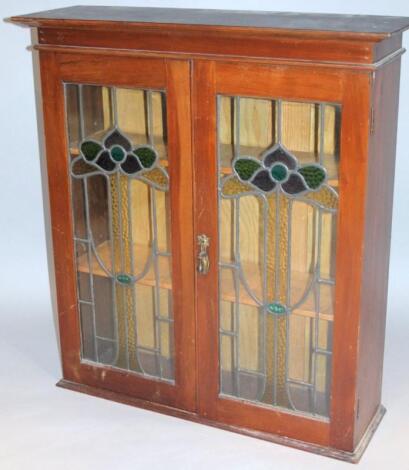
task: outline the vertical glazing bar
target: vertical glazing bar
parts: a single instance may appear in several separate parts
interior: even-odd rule
[[[118,326],[118,359],[117,364],[119,367],[129,369],[129,333],[128,326],[130,305],[129,304],[128,287],[120,284],[116,279],[117,275],[126,271],[128,267],[126,265],[124,251],[124,217],[126,218],[125,207],[127,196],[123,192],[123,186],[125,182],[125,178],[119,172],[110,176],[110,187],[111,191],[109,195],[111,211],[111,219],[110,223],[113,233],[112,241],[113,261],[113,275],[114,309]],[[113,127],[117,128],[118,122],[117,89],[114,87],[110,87],[109,92]]]
[[[86,228],[88,241],[87,246],[87,256],[89,267],[90,295],[91,294],[93,330],[93,338],[95,353],[96,361],[99,362],[99,357],[97,339],[96,319],[95,302],[94,282],[92,266],[91,242],[92,238],[92,234],[90,225],[89,208],[88,185],[88,179],[84,177],[83,181],[83,185],[85,201],[85,210]]]
[[[314,334],[313,345],[314,343],[313,362],[313,389],[313,406],[312,413],[315,414],[317,407],[317,391],[316,387],[317,379],[317,349],[319,345],[319,330],[320,308],[320,285],[317,281],[316,283],[314,292],[315,302]],[[322,227],[322,213],[320,209],[317,209],[318,211],[317,245],[318,246],[317,259],[317,269],[316,278],[319,279],[320,277],[321,249]]]
[[[280,301],[279,296],[280,256],[279,247],[280,249],[280,190],[278,187],[276,191],[275,212],[275,267],[274,284],[275,282],[274,295],[274,301],[276,302]],[[274,315],[274,366],[273,389],[273,404],[277,404],[277,390],[278,368],[278,320],[276,315]],[[279,144],[282,140],[282,101],[277,99],[277,138]]]
[[[275,260],[274,271],[275,269],[274,281],[275,285],[274,290],[274,302],[278,302],[279,290],[279,249],[280,227],[280,193],[278,188],[275,194],[275,241],[274,239],[275,247],[274,246],[275,254]],[[274,330],[273,348],[274,352],[274,365],[273,388],[273,404],[277,404],[277,379],[278,351],[278,322],[277,315],[273,314]]]
[[[80,132],[80,142],[84,140],[85,136],[85,127],[84,116],[83,95],[83,85],[81,84],[79,85],[78,86],[78,98],[79,110]]]
[[[152,245],[155,277],[154,296],[154,317],[155,339],[155,350],[156,368],[161,378],[163,377],[162,362],[161,330],[160,299],[159,287],[160,277],[158,257],[158,239],[157,216],[156,189],[150,188],[151,211],[153,236]],[[152,92],[149,90],[145,90],[144,93],[146,126],[147,138],[149,145],[153,147],[153,126],[152,103]]]
[[[233,368],[232,372],[233,378],[233,394],[240,397],[239,361],[240,354],[239,349],[239,337],[238,339],[239,330],[239,279],[237,267],[233,270],[235,294],[234,313],[234,334],[232,339],[233,343]],[[234,157],[237,158],[240,154],[240,97],[236,96],[234,99]],[[239,200],[236,199],[233,204],[234,210],[234,215],[233,219],[234,227],[234,261],[236,265],[239,258],[239,233],[240,229],[239,212]]]
[[[123,236],[123,218],[121,198],[121,176],[118,171],[115,176],[116,180],[116,186],[118,206],[118,235],[120,251],[120,273],[124,272],[125,268],[125,260],[123,242],[122,238]],[[126,352],[126,368],[129,369],[129,337],[127,315],[125,289],[126,288],[120,285],[119,292],[121,305],[123,306],[122,311],[123,316],[124,315],[125,334]]]
[[[263,205],[263,249],[262,264],[263,268],[262,275],[263,273],[262,282],[262,303],[263,301],[261,324],[261,331],[262,343],[261,347],[262,355],[262,368],[264,376],[263,390],[260,394],[260,401],[265,394],[268,376],[267,370],[266,351],[266,344],[268,344],[268,339],[266,338],[267,330],[267,311],[266,306],[268,301],[267,286],[267,261],[268,239],[267,235],[268,207],[268,203],[265,196],[263,194],[260,198]]]
[[[282,101],[283,100],[279,99],[276,102],[276,107],[277,113],[276,111],[277,129],[277,143],[281,143],[282,141]]]
[[[308,322],[309,327],[308,336],[308,347],[309,349],[308,364],[309,382],[313,383],[314,367],[314,339],[313,335],[315,318],[311,317],[305,321]],[[316,250],[317,228],[316,212],[316,208],[313,208],[312,225],[312,238],[314,241],[314,245],[312,251],[311,263],[313,271],[313,281],[311,285],[311,289],[313,292],[315,288],[317,263],[316,258]],[[308,396],[311,410],[313,407],[313,390],[312,385],[308,391]],[[314,298],[314,310],[315,308],[315,296]]]
[[[288,225],[287,248],[287,264],[286,295],[286,305],[289,307],[291,303],[291,273],[292,259],[291,261],[292,253],[292,221],[293,201],[294,200],[290,199],[288,205]],[[289,404],[293,410],[296,410],[295,406],[292,400],[290,388],[289,383],[289,362],[290,340],[290,316],[291,312],[287,310],[286,317],[286,340],[285,363],[285,388],[288,401]]]
[[[138,353],[138,338],[137,325],[136,310],[137,306],[136,303],[135,284],[133,283],[126,289],[131,289],[132,305],[132,312],[128,312],[128,314],[132,320],[130,327],[133,331],[132,349],[132,353],[135,357],[131,357],[130,363],[137,371],[142,371]],[[131,274],[133,277],[135,274],[134,251],[133,236],[132,213],[131,209],[132,199],[131,186],[132,182],[131,178],[127,178],[127,198],[128,202],[127,207],[128,229],[129,251]]]
[[[119,220],[121,209],[119,179],[117,175],[110,175],[109,180],[108,204],[110,221],[109,222],[111,242],[112,260],[112,271],[113,275],[112,286],[112,293],[113,311],[115,315],[116,323],[117,347],[117,365],[121,367],[127,367],[128,361],[126,320],[124,310],[124,303],[123,288],[117,284],[116,275],[121,272],[123,263],[121,255],[122,243],[121,239],[122,235]],[[116,87],[109,87],[110,105],[110,109],[113,126],[117,127],[118,121],[116,95]],[[113,208],[113,202],[116,201],[116,214],[114,219]],[[115,229],[113,228],[115,223]]]
[[[154,146],[153,125],[152,101],[152,93],[149,89],[144,92],[146,110],[147,136],[149,145],[153,147]]]
[[[217,94],[217,110],[216,121],[217,143],[217,163],[218,185],[218,238],[219,254],[221,251],[221,245],[222,209],[222,202],[220,193],[220,189],[221,161],[222,156],[221,151],[220,126],[221,97]],[[218,291],[219,298],[218,299],[219,331],[219,335],[218,339],[219,343],[219,369],[220,391],[221,393],[224,387],[223,370],[222,366],[223,360],[222,346],[223,344],[223,337],[222,330],[220,326],[221,308],[222,297],[221,294],[221,282],[222,276],[221,261],[219,258],[219,268]],[[234,372],[234,343],[232,338],[231,343],[231,371],[232,377]],[[234,224],[234,217],[231,218],[231,223]],[[232,330],[234,325],[230,324]],[[232,200],[231,205],[233,206],[234,202]],[[234,388],[234,380],[232,380],[233,386]],[[234,117],[231,121],[234,121]]]
[[[314,336],[313,371],[313,414],[316,414],[317,410],[317,376],[318,372],[317,361],[317,349],[319,348],[320,318],[321,305],[320,304],[320,285],[319,281],[321,277],[321,254],[322,232],[322,210],[318,207],[317,248],[317,253],[316,282],[314,294],[315,300]],[[324,137],[325,131],[324,127],[325,125],[324,104],[320,104],[320,118],[319,161],[321,165],[323,164],[324,148]]]
[[[241,145],[240,140],[240,97],[236,96],[234,99],[234,116],[235,120],[234,125],[234,156],[235,158],[239,157],[241,152],[240,149]]]
[[[155,355],[157,363],[157,370],[161,379],[163,377],[162,364],[161,360],[162,356],[161,337],[161,327],[159,305],[160,307],[159,288],[159,283],[160,277],[158,258],[158,245],[157,238],[158,234],[157,223],[156,196],[155,188],[150,187],[151,203],[151,210],[153,237],[152,243],[153,249],[155,278],[154,295],[155,339]]]
[[[220,178],[220,167],[221,169],[220,161],[221,155],[220,132],[220,122],[221,104],[221,100],[219,95],[217,95],[216,100],[216,111],[217,155],[218,195],[218,241],[219,253],[221,252],[221,230],[222,224],[221,215],[221,211]],[[219,254],[218,266],[218,272],[219,276],[218,281],[218,311],[219,323],[218,334],[219,356],[219,392],[222,392],[223,388],[222,349],[222,336],[220,332],[221,300],[221,274],[222,270],[220,266],[221,262]]]
[[[112,200],[112,190],[109,176],[105,176],[106,181],[107,185],[108,209],[108,221],[110,242],[111,265],[112,279],[111,277],[112,291],[112,309],[114,316],[115,321],[114,322],[116,347],[117,349],[116,354],[116,358],[115,363],[118,361],[119,353],[118,314],[116,302],[116,292],[115,269],[116,262],[115,259],[114,238],[113,229]]]
[[[319,108],[320,110],[320,126],[319,147],[319,163],[320,165],[324,165],[324,147],[325,125],[325,104],[321,103]]]
[[[235,304],[234,302],[234,337],[233,341],[235,346],[234,351],[234,380],[235,394],[240,397],[241,396],[240,389],[240,371],[239,373],[240,365],[240,341],[239,337],[240,333],[240,305],[239,301],[240,289],[240,280],[237,267],[234,271]],[[235,211],[234,224],[235,229],[234,252],[234,261],[236,265],[239,258],[240,242],[240,199],[235,199],[234,207]]]
[[[115,87],[111,87],[110,90],[111,106],[112,116],[112,120],[115,128],[116,127],[118,126],[118,113],[117,108],[116,93],[116,89]]]
[[[87,256],[89,268],[89,274],[90,290],[92,309],[93,337],[95,360],[99,363],[99,356],[97,339],[96,318],[95,302],[94,279],[92,268],[92,257],[91,246],[92,236],[90,224],[89,209],[88,184],[87,178],[83,178],[84,201],[85,209],[85,218],[87,237],[88,241],[87,246]],[[83,91],[83,86],[81,83],[78,87],[79,121],[80,119],[80,142],[86,137],[84,114]]]

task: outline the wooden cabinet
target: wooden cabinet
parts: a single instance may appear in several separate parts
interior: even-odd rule
[[[50,221],[63,370],[60,386],[194,420],[349,461],[358,460],[384,413],[380,399],[389,253],[402,32],[409,26],[409,18],[102,7],[74,7],[12,18],[15,23],[32,27],[44,134],[44,165],[48,178]]]

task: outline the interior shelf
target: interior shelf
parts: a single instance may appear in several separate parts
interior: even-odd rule
[[[171,258],[168,256],[158,256],[159,282],[159,287],[166,289],[172,289],[170,264]],[[105,241],[96,247],[97,252],[103,264],[109,268],[111,267],[111,247],[109,241]],[[147,246],[135,243],[133,246],[133,252],[134,260],[138,259],[143,260],[144,264],[148,259],[151,248]],[[155,275],[153,266],[153,262],[150,268],[145,276],[137,282],[139,285],[152,286],[156,285]],[[78,270],[81,272],[88,273],[90,272],[87,253],[86,253],[79,256],[77,262]],[[103,270],[95,256],[92,256],[91,263],[91,270],[93,275],[107,277],[107,273]],[[136,266],[140,266],[143,263],[135,263]],[[139,270],[143,271],[143,265]],[[136,277],[140,272],[136,272]]]
[[[234,281],[232,269],[221,269],[221,296],[223,301],[231,302],[235,302],[235,294]],[[158,255],[159,281],[159,287],[165,289],[172,289],[171,270],[171,257]],[[243,263],[242,267],[246,275],[249,287],[259,295],[258,291],[261,284],[261,274],[258,265],[254,263]],[[300,298],[308,281],[308,274],[298,273],[293,273],[292,278],[292,284],[291,288],[294,298]],[[332,300],[329,292],[326,294],[321,292],[321,302],[322,308],[319,316],[321,320],[333,321],[333,315],[330,313]],[[109,267],[111,263],[111,250],[109,241],[106,241],[97,246],[97,253],[104,265]],[[134,244],[133,248],[134,260],[139,259],[144,261],[135,265],[142,265],[148,258],[151,248],[147,246],[139,244]],[[156,285],[155,275],[154,270],[152,265],[146,275],[136,283],[138,284],[151,287]],[[93,256],[91,262],[91,270],[94,276],[108,277],[106,273],[101,267],[97,259]],[[242,286],[240,289],[239,302],[244,305],[257,306],[255,302]],[[293,314],[313,318],[316,314],[312,307],[303,306],[293,310]],[[79,272],[89,273],[88,257],[86,253],[79,256],[77,262]]]

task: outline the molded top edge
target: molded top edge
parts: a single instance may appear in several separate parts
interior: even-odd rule
[[[409,28],[409,17],[327,14],[256,11],[216,10],[142,7],[80,6],[68,7],[12,17],[9,21],[19,24],[30,26],[62,26],[68,23],[72,26],[89,25],[94,22],[167,24],[180,25],[252,28],[259,28],[282,31],[289,34],[302,31],[320,33],[332,33],[336,36],[340,34],[387,37],[393,34],[400,33]]]

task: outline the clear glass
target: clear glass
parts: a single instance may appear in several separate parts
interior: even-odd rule
[[[333,309],[335,286],[335,250],[338,198],[340,107],[336,104],[293,102],[276,99],[218,96],[219,224],[219,295],[220,355],[220,393],[229,397],[325,418],[329,416],[331,381]]]
[[[108,365],[166,381],[174,382],[174,355],[173,332],[169,180],[167,169],[166,96],[164,92],[155,90],[130,89],[76,84],[65,84],[66,118],[68,131],[75,248],[76,252],[79,309],[81,330],[82,360]]]

